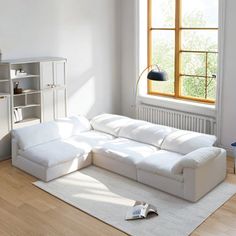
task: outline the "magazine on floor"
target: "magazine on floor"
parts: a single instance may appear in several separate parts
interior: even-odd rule
[[[156,207],[152,205],[145,202],[140,201],[136,201],[134,205],[131,209],[129,209],[126,215],[126,218],[124,219],[129,220],[142,219],[147,218],[147,217],[150,213],[154,213],[154,214],[158,215],[158,213]]]

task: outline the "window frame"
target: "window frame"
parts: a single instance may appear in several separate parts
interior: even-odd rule
[[[185,96],[181,95],[181,77],[200,77],[205,78],[207,84],[209,78],[213,78],[208,75],[207,71],[208,69],[208,56],[210,53],[219,54],[218,51],[213,51],[191,50],[182,50],[181,45],[182,45],[181,30],[217,30],[219,33],[219,27],[215,28],[213,27],[209,28],[203,27],[204,28],[198,27],[181,27],[182,15],[182,0],[175,0],[175,27],[170,27],[158,28],[152,27],[152,0],[147,0],[147,58],[147,65],[150,66],[153,64],[152,61],[152,32],[159,30],[171,30],[175,31],[175,55],[174,62],[175,60],[174,77],[175,75],[174,82],[174,94],[163,93],[156,91],[152,91],[152,81],[148,80],[147,91],[148,95],[160,96],[171,97],[177,99],[181,99],[210,104],[215,104],[217,100],[210,99],[198,98],[189,96]],[[205,67],[206,71],[205,76],[189,75],[181,74],[181,53],[205,54],[206,58],[206,62]],[[219,36],[218,38],[218,45],[219,43]]]

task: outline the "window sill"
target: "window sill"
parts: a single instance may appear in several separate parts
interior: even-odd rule
[[[147,94],[145,95],[140,95],[137,97],[137,101],[142,104],[145,104],[170,109],[184,112],[193,113],[199,115],[207,116],[216,118],[216,110],[215,105],[201,103],[188,101],[179,99],[169,98],[165,97],[148,95]]]

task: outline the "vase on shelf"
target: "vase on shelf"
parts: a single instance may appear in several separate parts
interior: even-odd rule
[[[23,90],[22,88],[19,88],[19,82],[16,82],[14,88],[14,94],[22,94]]]

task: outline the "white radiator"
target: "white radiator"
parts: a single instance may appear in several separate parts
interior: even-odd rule
[[[214,118],[205,116],[202,116],[190,113],[176,111],[174,110],[156,107],[148,105],[143,105],[143,104],[137,106],[137,118],[141,120],[143,120],[157,124],[164,125],[180,129],[193,131],[202,133],[211,134],[216,134],[216,122]]]

